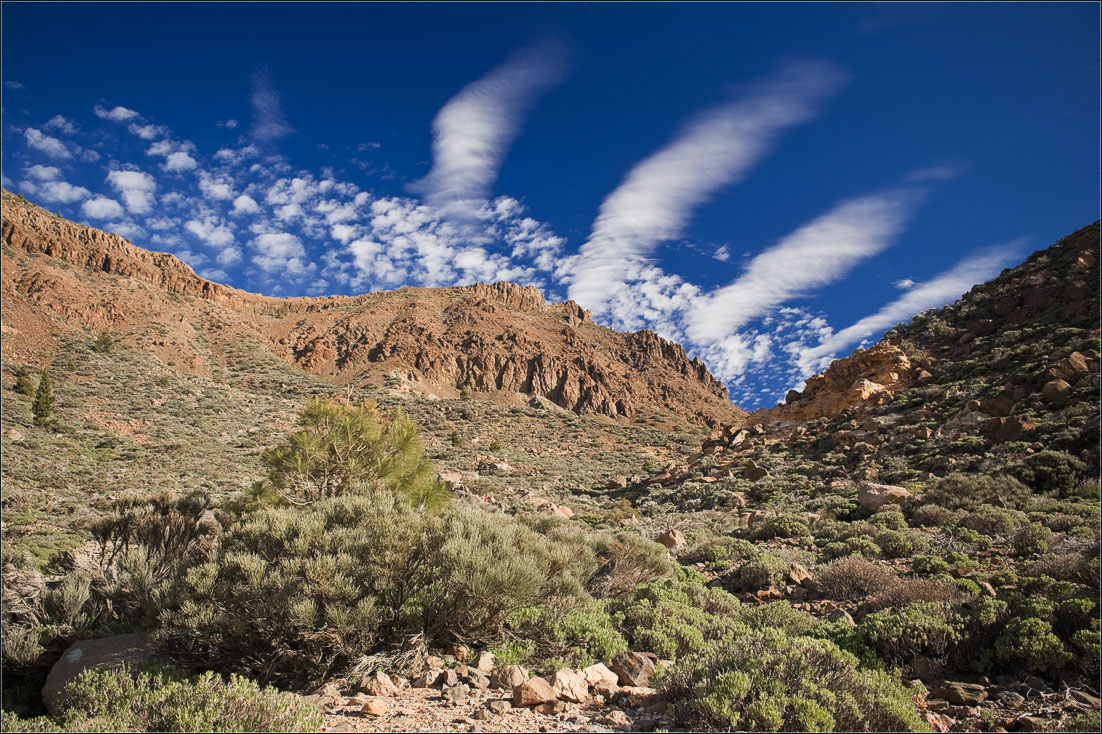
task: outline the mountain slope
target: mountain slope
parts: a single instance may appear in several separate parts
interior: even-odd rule
[[[246,338],[280,358],[335,384],[379,384],[387,374],[418,391],[453,397],[465,387],[484,398],[519,403],[535,395],[574,412],[631,421],[641,405],[689,421],[712,424],[736,419],[743,414],[728,402],[726,390],[698,359],[689,360],[682,348],[646,331],[624,334],[594,324],[588,313],[572,302],[548,305],[537,289],[505,283],[434,289],[415,288],[351,297],[277,299],[251,294],[204,280],[171,255],[143,251],[119,237],[69,222],[4,191],[3,196],[3,270],[4,324],[19,334],[6,348],[11,356],[28,362],[50,353],[59,339],[87,331],[112,330],[127,345],[152,354],[172,368],[209,375],[227,346]]]

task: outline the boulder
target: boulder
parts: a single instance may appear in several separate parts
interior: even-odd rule
[[[649,681],[651,675],[655,672],[656,666],[653,658],[643,653],[625,651],[614,656],[610,663],[609,668],[617,674],[620,686],[646,686]]]
[[[982,401],[980,409],[983,412],[996,417],[1007,417],[1011,415],[1015,406],[1015,402],[1009,395],[1003,394],[996,397]]]
[[[538,676],[529,679],[514,688],[513,695],[513,705],[519,707],[530,707],[549,702],[553,702],[557,700],[556,692],[549,682]]]
[[[528,671],[523,667],[516,665],[508,665],[500,668],[494,671],[491,676],[491,685],[495,688],[511,691],[522,684],[529,679]]]
[[[361,712],[368,715],[377,717],[386,715],[389,711],[389,708],[385,701],[378,698],[372,698],[365,702],[360,709]]]
[[[495,658],[493,654],[489,652],[482,652],[477,657],[475,663],[475,667],[482,672],[489,674],[494,670],[495,662]]]
[[[1071,387],[1068,382],[1062,379],[1048,381],[1042,388],[1042,394],[1045,400],[1050,403],[1061,404],[1065,403],[1070,398],[1071,392]]]
[[[378,671],[373,674],[365,677],[359,682],[358,689],[369,696],[394,696],[398,694],[398,688],[387,674],[381,671]]]
[[[474,667],[464,665],[457,667],[456,672],[460,678],[470,684],[471,686],[480,690],[487,690],[490,686],[490,679],[484,672]]]
[[[1052,366],[1046,371],[1046,376],[1049,381],[1062,380],[1073,386],[1082,379],[1090,374],[1090,367],[1084,354],[1074,351],[1071,355]]]
[[[558,505],[554,505],[553,510],[554,514],[555,514],[566,519],[570,519],[574,517],[574,512],[569,508],[565,506]]]
[[[982,685],[947,681],[941,681],[931,686],[929,694],[930,698],[938,698],[946,700],[955,705],[970,706],[975,706],[986,700],[988,692]]]
[[[617,681],[619,676],[602,663],[597,663],[579,671],[591,687],[603,680],[611,681],[614,685]]]
[[[549,701],[534,706],[533,710],[540,714],[549,715],[554,715],[562,713],[566,710],[566,704],[561,701]]]
[[[879,484],[865,481],[859,488],[858,501],[861,506],[873,511],[879,510],[884,504],[900,504],[913,496],[911,492],[904,488],[899,486]]]
[[[505,714],[511,710],[512,706],[510,702],[505,700],[492,700],[487,704],[486,708],[494,714],[499,715]]]
[[[800,586],[812,578],[810,574],[800,563],[792,563],[787,574],[787,579],[793,584]]]
[[[47,709],[51,708],[61,690],[84,670],[92,668],[115,668],[123,665],[140,666],[152,663],[155,657],[154,649],[144,636],[136,634],[123,634],[101,638],[77,641],[71,644],[50,671],[42,691],[42,697]]]
[[[466,703],[470,696],[470,687],[466,684],[458,684],[458,685],[444,688],[442,694],[445,700],[454,705],[460,705]]]
[[[855,626],[855,622],[851,615],[844,609],[838,608],[829,613],[826,618],[828,622],[842,622],[847,626]]]
[[[442,671],[437,669],[432,669],[423,674],[417,676],[411,680],[411,686],[415,688],[430,688],[435,686],[438,680],[442,675]]]
[[[750,459],[747,463],[743,471],[743,477],[753,482],[761,479],[769,475],[767,470],[760,466],[753,460]]]
[[[686,541],[682,533],[678,529],[673,528],[659,535],[655,540],[659,543],[670,549],[675,549],[683,547]]]
[[[611,700],[619,692],[620,688],[615,680],[602,679],[592,686],[592,690],[595,695],[599,695],[603,697],[607,700]]]
[[[579,703],[589,700],[588,684],[585,678],[578,670],[562,669],[555,673],[552,683],[558,698]]]

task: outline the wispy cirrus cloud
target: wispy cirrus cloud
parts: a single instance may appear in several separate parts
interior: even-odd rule
[[[657,246],[680,235],[694,209],[709,199],[718,189],[742,178],[770,149],[781,132],[815,116],[818,101],[840,88],[845,76],[836,66],[823,62],[790,63],[774,75],[750,87],[742,98],[703,113],[669,144],[635,166],[620,185],[603,202],[589,238],[582,247],[570,278],[569,297],[602,314],[611,296],[624,289]]]
[[[775,309],[778,305],[830,283],[843,276],[857,263],[884,250],[901,230],[920,196],[916,190],[903,189],[844,201],[826,213],[801,227],[752,259],[738,278],[728,285],[698,300],[688,315],[688,336],[697,343],[706,344],[721,340],[751,320]]]
[[[826,367],[840,351],[890,328],[928,309],[942,306],[960,297],[975,285],[991,279],[1003,269],[1019,261],[1024,254],[1027,238],[1020,238],[1003,244],[985,248],[964,259],[948,270],[925,282],[915,284],[899,298],[851,325],[826,337],[815,347],[803,350],[798,356],[798,361],[805,374],[809,375]]]
[[[433,166],[426,177],[410,185],[409,190],[423,196],[429,204],[452,216],[471,218],[488,195],[508,150],[519,133],[523,118],[539,96],[561,81],[566,72],[566,48],[561,42],[545,41],[522,50],[478,80],[469,84],[442,107],[433,121]]]
[[[293,133],[294,129],[287,121],[281,102],[280,96],[273,83],[271,70],[265,67],[259,69],[252,75],[250,101],[253,111],[253,124],[251,132],[253,137],[264,143],[271,143]]]

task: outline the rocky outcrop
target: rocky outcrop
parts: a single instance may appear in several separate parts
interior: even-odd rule
[[[867,349],[858,350],[849,356],[831,363],[827,370],[808,379],[803,392],[791,391],[786,398],[786,404],[754,413],[751,418],[752,422],[769,423],[780,421],[803,422],[836,415],[849,408],[880,405],[893,399],[895,391],[911,384],[918,375],[906,354],[896,346],[883,342]]]
[[[384,375],[399,374],[436,395],[456,397],[462,392],[515,394],[517,403],[540,399],[572,412],[630,422],[644,404],[694,422],[712,424],[735,421],[744,414],[727,401],[727,391],[698,358],[690,361],[682,347],[645,330],[628,335],[594,325],[590,313],[571,301],[549,305],[537,287],[503,283],[444,288],[413,288],[348,297],[278,299],[256,295],[207,281],[170,254],[146,252],[120,237],[64,220],[5,191],[3,195],[4,321],[19,330],[63,336],[68,332],[126,329],[136,333],[171,333],[168,339],[133,338],[130,347],[143,348],[181,368],[202,372],[204,361],[221,359],[217,354],[201,354],[196,342],[233,343],[246,337],[306,371],[341,384],[384,381]],[[100,277],[79,277],[60,263],[71,265]],[[49,350],[46,340],[32,349]]]

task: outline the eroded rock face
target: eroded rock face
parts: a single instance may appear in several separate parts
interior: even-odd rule
[[[847,357],[833,362],[827,370],[808,379],[803,393],[790,393],[786,398],[786,404],[754,413],[753,420],[762,423],[782,421],[800,422],[835,416],[848,408],[883,404],[893,399],[895,392],[918,377],[907,355],[898,347],[885,343],[879,343],[867,349],[859,350]]]
[[[683,348],[648,331],[624,334],[594,325],[590,313],[572,301],[549,305],[536,287],[504,283],[448,288],[413,288],[348,297],[278,299],[265,297],[206,281],[170,254],[147,252],[114,235],[67,221],[4,191],[3,196],[3,241],[5,245],[3,287],[5,325],[56,336],[125,328],[134,335],[169,332],[172,343],[152,344],[135,335],[126,344],[201,373],[204,355],[186,353],[197,340],[213,345],[251,339],[306,371],[338,383],[382,382],[384,375],[399,373],[443,396],[457,396],[462,389],[478,393],[511,393],[543,400],[570,411],[630,422],[641,405],[665,409],[689,421],[712,424],[732,422],[745,415],[727,401],[727,392],[698,359],[689,360]],[[27,348],[47,357],[52,345],[44,340]],[[77,277],[60,263],[84,269],[96,277]]]

